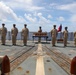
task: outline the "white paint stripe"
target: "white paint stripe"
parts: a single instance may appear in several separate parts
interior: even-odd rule
[[[36,68],[36,75],[45,75],[44,68],[43,56],[41,56],[39,55],[37,59]],[[42,46],[43,45],[39,44],[37,52],[38,51],[39,53],[39,51],[42,52]]]

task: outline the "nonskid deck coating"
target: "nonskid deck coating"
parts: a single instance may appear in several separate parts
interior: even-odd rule
[[[18,74],[18,75],[50,75],[51,74],[51,75],[69,75],[50,58],[50,56],[47,55],[44,51],[42,51],[41,46],[39,46],[37,51],[37,55],[33,55],[28,58],[28,59],[27,59],[20,65],[17,68],[11,72],[11,75],[17,75]],[[22,68],[23,70],[22,72],[18,71],[19,68]],[[18,72],[17,74],[14,73]],[[31,66],[28,65],[31,65]],[[31,67],[31,66],[33,66]],[[26,64],[25,63],[26,63]],[[41,74],[42,73],[42,74]]]
[[[68,44],[68,47],[66,47],[64,49],[63,44],[58,43],[56,44],[56,47],[52,47],[51,42],[50,43],[42,43],[42,45],[45,45],[51,49],[53,50],[59,50],[61,53],[66,54],[71,60],[76,54],[75,52],[76,51],[76,47],[74,47],[73,42],[72,43],[71,42]],[[54,75],[49,72],[53,69],[53,73],[56,70],[58,72],[58,74],[60,74],[61,75],[60,73],[61,73],[61,70],[63,72],[62,75],[67,75],[67,73],[59,65],[57,65],[57,63],[54,62],[48,55],[44,54],[45,56],[43,57],[44,60],[45,60],[44,62],[44,68],[45,68],[45,75],[47,74],[48,75],[51,74],[51,75]],[[27,47],[26,46],[23,46],[23,44],[19,42],[18,44],[18,46],[12,46],[12,45],[9,45],[10,43],[9,42],[7,46],[2,46],[2,45],[0,45],[0,56],[3,56],[7,54],[11,59],[13,55],[15,57],[17,52],[17,53],[22,50],[22,48],[24,48],[27,49]],[[27,58],[24,62],[29,62],[29,61],[31,62],[32,60],[36,59],[34,65],[35,66],[35,69],[34,70],[35,72],[33,72],[33,75],[36,75],[36,62],[38,62],[36,61],[37,60],[37,58],[39,56],[35,55],[35,56],[31,56],[31,57]],[[28,42],[28,47],[32,46],[37,45],[38,43]],[[24,74],[22,74],[22,75],[32,75],[32,73],[30,72],[31,74],[29,74],[29,70],[26,70]],[[23,64],[23,62],[20,65],[22,64],[25,65],[25,66],[22,67],[24,67],[27,66],[26,69],[29,65],[32,65],[33,63],[28,63],[28,65],[25,64]],[[51,66],[51,65],[53,65],[54,69],[53,68],[51,69],[51,68],[48,68],[48,64]],[[48,57],[51,62],[48,62],[48,60],[45,60],[45,59],[48,59]],[[56,68],[56,66],[54,66],[54,63],[57,65],[57,68]],[[17,66],[16,68],[18,67],[18,69],[20,69],[20,67]],[[46,53],[46,49],[44,53]],[[60,68],[58,69],[59,66]],[[13,71],[15,71],[15,69]],[[32,69],[32,68],[29,68]],[[46,57],[44,58],[44,57]],[[27,60],[27,59],[29,59]],[[31,59],[31,61],[30,60]],[[45,66],[45,65],[47,65]],[[28,73],[26,74],[26,73]],[[28,61],[29,60],[29,61]],[[46,62],[47,61],[47,62]],[[47,64],[46,64],[47,63]],[[49,64],[50,63],[50,64]],[[54,70],[55,69],[55,70]],[[57,69],[57,70],[56,69]],[[10,74],[11,75],[11,74]],[[15,75],[15,74],[14,75]],[[21,74],[20,75],[21,75]]]

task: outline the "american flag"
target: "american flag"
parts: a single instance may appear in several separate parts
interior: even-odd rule
[[[56,31],[61,32],[62,28],[62,23],[58,28],[58,30]]]

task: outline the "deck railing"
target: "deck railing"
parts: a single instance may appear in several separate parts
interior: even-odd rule
[[[74,37],[73,32],[69,32],[68,37],[68,41],[73,41],[74,39]],[[6,40],[11,40],[11,32],[9,30],[7,33]],[[22,40],[21,32],[18,32],[17,39],[18,40]],[[34,32],[29,32],[29,35],[28,40],[32,40],[32,37]],[[61,31],[60,33],[58,33],[57,39],[62,38],[63,38],[63,35]],[[49,42],[51,40],[51,36],[50,32],[47,32]],[[37,40],[37,38],[34,39]],[[0,38],[1,40],[1,35]],[[44,40],[43,38],[42,40]]]

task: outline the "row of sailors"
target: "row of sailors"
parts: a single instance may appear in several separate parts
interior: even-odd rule
[[[5,45],[6,38],[7,32],[7,27],[6,29],[4,22],[2,25],[2,28],[0,29],[1,33],[1,39],[2,45]],[[16,45],[16,38],[18,33],[18,29],[16,28],[16,24],[13,24],[13,28],[11,29],[12,39],[12,45]],[[22,30],[23,41],[24,45],[27,45],[27,40],[29,32],[28,27],[27,29],[27,24],[24,24],[24,28]]]
[[[56,46],[55,43],[56,43],[56,39],[58,34],[58,32],[56,28],[56,25],[53,25],[53,29],[49,32],[51,32],[52,42],[52,46]],[[63,32],[63,39],[64,47],[67,46],[68,33],[67,27],[65,27],[65,30]],[[76,47],[76,32],[74,32],[74,43]],[[39,26],[39,31],[37,32],[42,32],[41,26],[40,28]],[[39,43],[41,39],[42,38],[39,38]]]
[[[58,32],[56,28],[56,25],[53,26],[55,27],[51,30],[52,42],[52,46],[55,46],[56,38],[58,34]],[[63,32],[63,39],[64,47],[67,46],[68,33],[68,29],[67,31],[68,27],[65,27],[65,30]],[[76,32],[74,32],[74,43],[76,47]]]
[[[29,32],[29,29],[27,28],[27,24],[24,24],[24,28],[22,29],[23,43],[25,45],[27,45],[27,40]],[[11,29],[12,39],[12,45],[16,45],[16,38],[18,33],[18,29],[16,28],[16,24],[13,24],[13,28]],[[7,32],[7,27],[6,29],[4,22],[2,25],[2,28],[0,29],[1,33],[1,39],[2,45],[5,45],[5,41]],[[56,40],[56,38],[58,34],[58,32],[56,28],[56,25],[52,26],[54,27],[51,31],[52,42],[52,46],[55,46]],[[65,27],[65,30],[63,32],[63,38],[64,46],[67,46],[68,32],[67,27]],[[74,34],[74,41],[76,47],[76,31]],[[42,32],[42,30],[40,26],[38,32]],[[39,38],[39,42],[41,39],[42,38]]]

